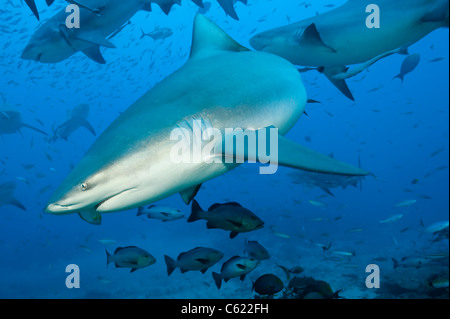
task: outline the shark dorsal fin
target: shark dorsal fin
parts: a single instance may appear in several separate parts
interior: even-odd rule
[[[197,14],[195,19],[191,51],[191,59],[200,56],[210,55],[211,52],[224,51],[231,51],[236,52],[249,51],[248,49],[242,46],[226,34],[223,30],[210,20],[201,14]]]

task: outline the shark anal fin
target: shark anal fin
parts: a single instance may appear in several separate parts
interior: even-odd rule
[[[184,190],[185,191],[180,192],[181,197],[187,206],[188,205],[189,205],[192,200],[194,199],[198,192],[201,186],[201,184],[194,186]]]
[[[100,51],[100,47],[98,45],[94,45],[82,51],[86,56],[95,62],[99,63],[100,64],[106,64],[106,61],[102,55]]]
[[[315,24],[316,23],[313,23],[307,27],[303,32],[299,40],[300,43],[305,45],[316,46],[321,46],[326,49],[333,53],[337,52],[335,49],[328,45],[324,43],[318,30]]]

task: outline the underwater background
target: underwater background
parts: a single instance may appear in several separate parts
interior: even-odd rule
[[[96,139],[88,130],[81,128],[64,140],[50,141],[52,129],[66,121],[72,109],[80,104],[90,104],[88,120],[99,136],[113,120],[152,87],[183,65],[189,57],[193,20],[198,8],[188,0],[173,8],[167,17],[155,6],[153,12],[138,12],[127,26],[112,40],[118,48],[101,50],[107,62],[104,66],[97,64],[79,53],[59,64],[41,64],[20,59],[21,52],[38,26],[61,9],[65,3],[59,0],[49,8],[40,2],[41,23],[37,21],[28,8],[18,1],[0,0],[0,103],[14,106],[22,115],[22,121],[46,132],[49,136],[23,127],[20,133],[0,135],[0,183],[15,182],[14,196],[27,210],[11,205],[0,205],[0,298],[253,298],[252,283],[263,274],[275,274],[288,286],[288,279],[280,265],[289,268],[300,266],[304,271],[298,275],[325,281],[344,298],[448,298],[448,225],[446,238],[436,240],[436,234],[423,231],[426,227],[449,218],[449,100],[448,29],[438,29],[410,47],[409,52],[420,54],[421,60],[416,69],[405,77],[404,82],[392,78],[399,73],[404,56],[394,55],[380,61],[348,82],[357,102],[350,101],[317,72],[302,73],[308,97],[322,103],[307,104],[306,113],[286,136],[303,145],[354,165],[360,160],[363,167],[376,175],[365,177],[358,187],[332,188],[333,196],[294,177],[296,170],[280,167],[276,175],[259,175],[257,164],[245,164],[224,175],[204,183],[196,198],[204,209],[215,203],[237,202],[249,209],[265,222],[264,228],[229,239],[229,233],[219,229],[207,229],[204,222],[187,223],[185,219],[165,222],[136,215],[137,210],[103,215],[102,226],[87,224],[77,214],[54,216],[43,212],[51,194],[83,156]],[[248,40],[257,33],[326,11],[346,1],[309,1],[310,7],[299,6],[298,1],[277,1],[249,0],[247,6],[237,1],[235,5],[240,21],[229,18],[214,0],[206,15],[244,46],[250,47]],[[244,255],[245,240],[256,240],[268,250],[271,258],[264,261],[242,281],[235,277],[217,289],[210,271],[220,272],[221,264],[233,256]],[[223,259],[204,274],[176,270],[168,277],[163,255],[175,258],[181,253],[198,246],[215,248],[224,253]],[[131,273],[128,268],[115,268],[113,264],[106,265],[105,249],[112,253],[116,247],[136,246],[146,250],[156,258],[155,264]],[[380,289],[366,288],[366,266],[375,263],[380,267]],[[65,284],[68,264],[77,264],[80,270],[80,289],[68,289]],[[154,204],[178,208],[188,217],[191,211],[177,194]],[[174,34],[162,41],[141,36],[141,28],[147,32],[164,27],[171,28]],[[426,259],[426,264],[396,267],[393,260],[406,261],[416,257]],[[435,288],[431,283],[432,278],[447,278],[447,288]],[[400,213],[402,218],[394,222],[379,223]],[[343,252],[351,252],[350,256],[333,254],[333,250]],[[328,252],[322,247],[332,245]]]

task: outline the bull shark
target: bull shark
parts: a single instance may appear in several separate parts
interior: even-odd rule
[[[63,61],[76,53],[81,51],[88,57],[94,61],[102,64],[106,63],[100,51],[100,47],[115,48],[115,45],[108,40],[108,37],[127,23],[131,17],[141,10],[150,11],[152,3],[158,4],[163,11],[168,14],[174,4],[181,4],[181,0],[91,0],[89,3],[90,7],[84,6],[80,6],[80,28],[68,28],[66,24],[66,20],[69,14],[64,9],[48,20],[37,30],[24,50],[21,57],[24,59],[37,61],[43,63],[57,63]]]
[[[290,62],[273,54],[251,51],[236,42],[214,23],[202,15],[197,14],[194,23],[192,44],[190,57],[186,64],[154,87],[133,104],[114,121],[93,144],[83,158],[51,196],[45,211],[54,214],[79,213],[83,219],[93,224],[101,224],[101,213],[120,211],[143,206],[175,194],[179,193],[186,204],[190,203],[203,183],[236,168],[240,163],[209,163],[205,161],[182,163],[174,162],[171,152],[179,142],[170,138],[175,128],[188,127],[191,119],[198,119],[203,125],[216,128],[223,132],[227,128],[237,128],[258,130],[273,127],[278,128],[278,164],[314,171],[350,175],[368,175],[365,170],[341,162],[292,142],[284,137],[302,115],[308,98],[300,74]],[[233,154],[222,154],[212,154],[212,156],[233,156]]]
[[[381,19],[381,28],[367,28],[366,19],[369,15],[366,11],[367,6],[375,2],[371,0],[349,0],[343,5],[328,12],[281,27],[266,31],[256,35],[250,40],[250,44],[257,50],[273,53],[285,58],[294,64],[299,66],[314,67],[325,74],[337,88],[349,98],[355,100],[344,80],[362,71],[354,72],[346,66],[363,63],[372,60],[364,68],[369,66],[380,59],[394,53],[405,53],[405,50],[394,51],[400,48],[408,46],[418,41],[436,29],[449,26],[449,0],[381,0],[376,2],[380,9]]]
[[[77,130],[82,127],[86,128],[89,131],[95,136],[96,136],[95,130],[92,126],[87,120],[89,113],[89,104],[80,104],[72,110],[70,118],[65,122],[54,130],[54,134],[50,141],[55,141],[60,138],[67,140],[70,135]]]
[[[0,206],[11,205],[16,206],[16,207],[25,211],[27,210],[25,206],[19,201],[14,197],[14,191],[16,187],[16,186],[15,182],[5,182],[7,183],[0,184]]]
[[[18,133],[22,134],[21,129],[25,127],[46,135],[48,135],[47,133],[39,129],[28,124],[22,122],[21,113],[14,108],[8,105],[9,104],[0,105],[0,134],[11,134]]]

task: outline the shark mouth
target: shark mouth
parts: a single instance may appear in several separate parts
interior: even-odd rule
[[[125,194],[131,191],[136,189],[136,187],[132,187],[121,191],[107,198],[100,202],[95,206],[95,210],[100,212],[102,211],[106,211],[121,210],[119,209],[114,209],[114,206],[118,207],[117,203],[114,205],[111,202],[118,199],[117,197],[123,196]]]
[[[82,207],[80,202],[68,204],[61,204],[57,203],[52,203],[47,206],[45,210],[47,213],[58,214],[65,214],[76,213],[80,211],[83,211],[87,209],[87,207]],[[135,187],[131,188],[128,188],[108,197],[100,202],[94,206],[94,210],[99,211],[105,211],[104,207],[106,203],[110,204],[111,200],[117,197],[135,189]]]

